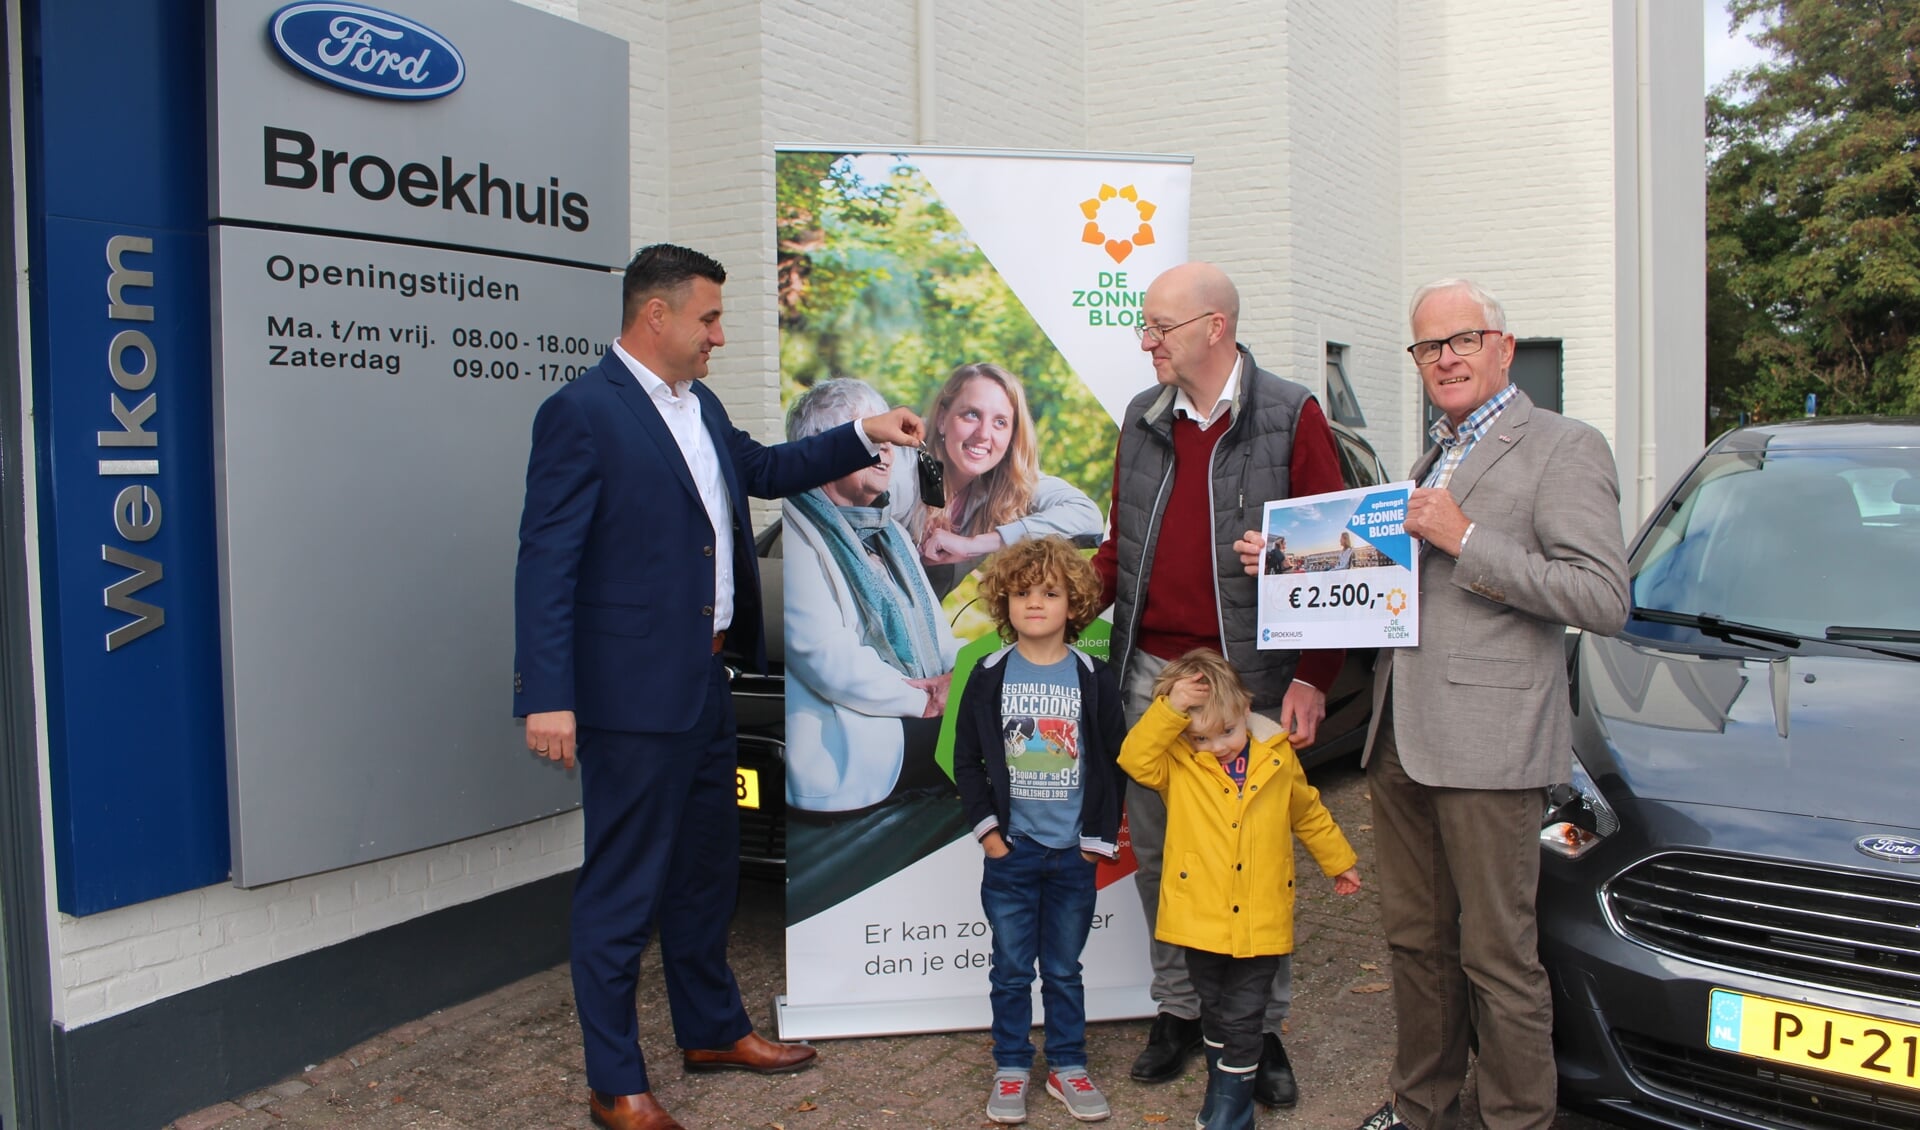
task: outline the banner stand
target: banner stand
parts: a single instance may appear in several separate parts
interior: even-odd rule
[[[788,146],[775,149],[782,406],[825,381],[856,376],[888,403],[912,406],[928,418],[926,455],[896,452],[890,479],[854,475],[783,506],[787,830],[787,992],[775,1001],[780,1036],[803,1039],[982,1029],[991,1025],[988,974],[994,941],[980,902],[983,857],[953,783],[954,719],[975,663],[1003,646],[977,594],[978,541],[996,545],[1056,533],[1090,554],[1105,534],[1119,421],[1129,401],[1157,380],[1137,333],[1147,284],[1185,259],[1192,159],[1118,154]],[[1088,1021],[1153,1016],[1148,937],[1124,825],[1117,859],[1096,868],[1093,928],[1081,955]],[[994,758],[1004,757],[1014,793],[1038,804],[1075,795],[1081,779],[1078,686],[1051,682],[1008,686]],[[917,458],[945,464],[948,496],[940,509],[921,501]],[[1104,660],[1110,625],[1096,620],[1075,646]],[[944,719],[925,718],[930,700],[944,675]],[[833,408],[809,408],[803,427],[841,423],[814,416]]]
[[[917,1034],[986,1029],[991,1025],[991,1010],[983,987],[981,991],[964,997],[790,1007],[788,994],[777,994],[773,999],[776,1030],[781,1041]],[[1128,987],[1086,990],[1085,1001],[1089,1019],[1098,1016],[1104,1020],[1149,1018],[1155,1014],[1155,1004],[1145,984]],[[1035,1027],[1044,1024],[1044,1008],[1037,980],[1033,992]]]

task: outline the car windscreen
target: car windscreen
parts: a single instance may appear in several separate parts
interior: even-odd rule
[[[1642,539],[1630,564],[1635,607],[1764,627],[1820,639],[1834,628],[1866,628],[1895,635],[1920,630],[1920,601],[1912,598],[1914,577],[1920,576],[1920,450],[1855,448],[1727,451],[1707,455]],[[1674,625],[1644,625],[1654,637],[1686,638]]]

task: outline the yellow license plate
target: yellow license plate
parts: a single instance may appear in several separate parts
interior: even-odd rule
[[[736,768],[736,785],[737,807],[756,809],[760,808],[760,795],[759,776],[757,770],[746,768]]]
[[[1710,995],[1709,1043],[1712,1047],[1777,1063],[1844,1075],[1853,1078],[1920,1090],[1920,1026],[1714,988]]]

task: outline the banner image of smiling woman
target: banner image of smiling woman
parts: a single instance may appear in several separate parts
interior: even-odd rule
[[[913,533],[930,582],[942,598],[992,553],[1008,545],[1050,534],[1059,534],[1085,549],[1097,544],[1105,528],[1099,507],[1084,493],[1062,479],[1039,473],[1035,429],[1022,381],[1010,371],[993,363],[977,362],[956,367],[939,390],[926,413],[933,456],[943,464],[947,506],[937,510],[922,503],[910,476],[896,476],[893,511]]]

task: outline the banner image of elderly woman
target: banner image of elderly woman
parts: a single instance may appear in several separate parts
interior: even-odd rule
[[[934,756],[958,646],[920,562],[910,533],[885,509],[896,452],[885,449],[880,463],[784,502],[787,690],[788,900],[790,917],[806,918],[912,863],[965,833],[958,793]],[[839,377],[817,384],[798,397],[788,409],[786,437],[797,440],[888,409],[878,392],[860,380]]]
[[[979,569],[1010,544],[1060,534],[1090,553],[1104,535],[1119,411],[1155,378],[1133,330],[1147,283],[1184,257],[1189,165],[1181,160],[953,152],[781,150],[776,153],[780,362],[788,435],[806,435],[896,404],[921,406],[926,443],[784,504],[788,987],[777,1012],[783,1036],[805,1038],[987,1026],[986,969],[992,942],[978,897],[983,855],[964,820],[952,774],[952,719],[944,717],[979,658],[1003,645],[977,597]],[[1090,1019],[1149,1014],[1144,922],[1125,849],[1096,873],[1096,913],[1104,923],[1082,955]],[[1108,625],[1096,621],[1078,641],[1084,652],[1104,658]]]

